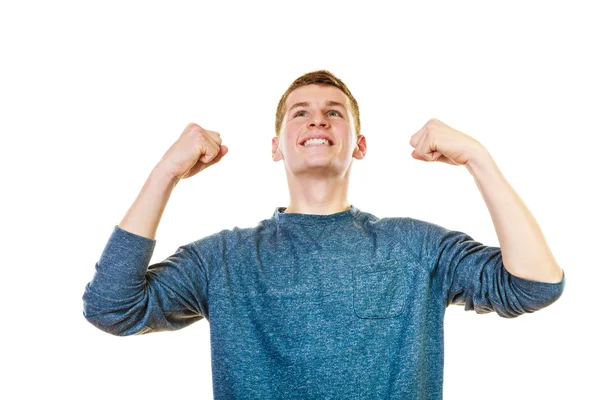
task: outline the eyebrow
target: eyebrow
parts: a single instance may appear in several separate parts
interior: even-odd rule
[[[311,105],[307,102],[298,102],[291,106],[289,110],[288,109],[288,114],[292,109],[300,107],[308,107]],[[333,101],[327,101],[325,105],[329,107],[330,106],[336,106],[340,107],[345,110],[346,110],[345,106],[341,103]]]

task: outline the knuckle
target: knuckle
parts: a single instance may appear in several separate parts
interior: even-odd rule
[[[197,124],[194,124],[194,128],[197,130],[204,132],[206,132],[206,129],[205,129],[201,126]]]
[[[196,137],[202,133],[203,129],[198,125],[194,123],[190,123],[186,128],[183,133],[189,136]]]
[[[198,140],[204,143],[210,143],[211,141],[210,135],[203,129],[201,127],[194,132],[194,137]]]

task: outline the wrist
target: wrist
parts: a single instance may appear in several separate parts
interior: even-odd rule
[[[469,171],[472,174],[485,168],[489,166],[494,163],[490,153],[483,146],[475,151],[473,153],[465,164],[465,166]]]
[[[169,185],[173,186],[177,184],[181,178],[173,172],[167,168],[160,164],[157,164],[152,171],[150,175],[153,179],[163,181],[167,181]]]

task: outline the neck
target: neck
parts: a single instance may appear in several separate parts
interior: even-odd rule
[[[351,205],[348,200],[348,188],[349,184],[347,175],[343,177],[319,177],[303,176],[301,177],[288,175],[288,186],[290,194],[290,205],[286,208],[285,213],[293,213],[327,215],[351,209]]]

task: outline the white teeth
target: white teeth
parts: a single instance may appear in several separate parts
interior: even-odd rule
[[[316,138],[314,139],[310,139],[306,141],[305,140],[304,146],[317,145],[321,145],[325,144],[326,145],[330,145],[330,143],[329,141],[325,139],[320,139]]]

